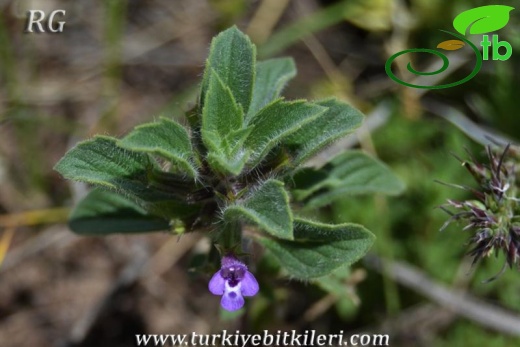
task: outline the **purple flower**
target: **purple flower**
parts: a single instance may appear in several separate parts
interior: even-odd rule
[[[214,274],[209,283],[209,291],[215,295],[222,295],[221,306],[228,311],[234,311],[240,309],[244,304],[244,296],[252,296],[256,295],[259,289],[258,283],[252,273],[247,270],[247,266],[232,255],[227,255],[222,258],[221,265],[221,269]]]

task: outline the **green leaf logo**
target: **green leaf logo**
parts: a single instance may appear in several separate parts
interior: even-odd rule
[[[463,35],[465,35],[469,27],[469,34],[483,34],[498,30],[506,26],[509,20],[509,12],[515,8],[503,5],[488,5],[471,9],[461,13],[453,20],[453,25],[456,30]]]

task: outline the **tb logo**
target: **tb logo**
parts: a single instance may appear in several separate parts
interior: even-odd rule
[[[497,60],[504,61],[510,58],[512,54],[512,47],[510,43],[506,41],[498,41],[498,35],[492,35],[492,41],[489,41],[489,35],[483,35],[483,39],[480,43],[483,49],[482,52],[483,60],[489,60],[489,47],[492,46],[492,59]],[[502,46],[506,49],[504,54],[500,54],[499,50]]]
[[[467,10],[457,15],[453,21],[453,26],[457,32],[441,31],[455,38],[441,42],[435,47],[443,50],[452,51],[460,49],[466,46],[470,48],[473,52],[476,60],[475,65],[470,74],[459,80],[454,82],[437,85],[423,85],[411,83],[401,79],[395,75],[392,69],[392,62],[399,56],[410,53],[426,53],[435,55],[442,60],[442,66],[438,69],[434,71],[424,72],[414,69],[409,62],[406,69],[411,73],[418,76],[429,76],[439,74],[445,71],[449,66],[449,60],[448,56],[437,50],[424,48],[416,48],[404,50],[393,55],[388,59],[385,65],[385,70],[389,77],[396,82],[403,85],[414,88],[433,89],[440,89],[452,87],[459,85],[468,81],[478,73],[482,66],[483,61],[489,60],[490,56],[489,49],[491,47],[491,56],[493,60],[504,61],[510,58],[512,54],[512,47],[510,43],[506,41],[500,41],[498,35],[494,34],[491,37],[487,34],[496,31],[506,26],[509,20],[510,13],[514,8],[510,6],[500,5],[487,5]],[[470,35],[483,35],[480,44],[482,48],[482,54],[477,46],[469,39]]]

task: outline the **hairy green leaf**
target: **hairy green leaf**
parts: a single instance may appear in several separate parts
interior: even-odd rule
[[[322,168],[318,170],[312,169],[304,169],[300,171],[295,175],[294,180],[296,188],[293,192],[293,196],[298,200],[306,200],[305,208],[308,209],[319,207],[330,203],[336,199],[346,195],[374,193],[382,193],[392,195],[396,195],[402,192],[404,185],[385,164],[378,160],[373,158],[362,152],[358,151],[350,151],[339,155]]]
[[[119,146],[132,151],[149,153],[158,155],[172,162],[173,164],[178,165],[181,170],[192,177],[197,177],[197,167],[195,163],[193,150],[190,141],[188,133],[184,127],[172,120],[161,117],[159,121],[138,126],[116,144]]]
[[[169,229],[169,221],[149,214],[138,205],[114,192],[103,190],[98,188],[91,191],[74,209],[70,217],[69,223],[70,229],[79,234],[88,235],[105,235],[117,233],[131,233],[156,231]]]
[[[469,34],[483,34],[498,30],[506,26],[509,20],[510,12],[515,8],[513,7],[502,5],[489,5],[485,6],[482,6],[467,10],[456,16],[453,22],[454,27],[460,34],[465,35],[469,27]]]
[[[231,132],[241,129],[243,125],[243,113],[242,109],[236,102],[230,90],[223,82],[214,70],[210,76],[209,88],[206,97],[205,104],[202,115],[202,131],[207,132],[213,132],[220,141],[228,137]],[[203,140],[207,141],[204,137],[203,133]]]
[[[208,161],[214,170],[226,174],[238,175],[241,171],[249,156],[247,152],[242,149],[243,144],[251,129],[243,129],[243,114],[242,107],[237,104],[230,90],[223,82],[214,70],[210,77],[210,82],[209,89],[206,96],[206,102],[203,110],[202,123],[202,138],[204,143],[208,149]]]
[[[116,189],[121,188],[117,185],[120,179],[130,179],[145,174],[153,166],[147,154],[130,151],[117,146],[117,139],[105,136],[95,136],[94,138],[79,143],[65,154],[65,156],[56,164],[55,169],[66,178],[69,179],[105,186],[109,188]]]
[[[362,226],[350,223],[346,224],[332,225],[314,222],[301,219],[294,219],[294,241],[259,238],[260,242],[278,259],[280,263],[287,271],[290,276],[301,279],[307,279],[325,276],[341,266],[349,266],[366,254],[375,239],[374,235]]]
[[[181,193],[171,189],[176,187],[170,184],[170,191],[156,186],[156,176],[160,174],[146,153],[133,152],[117,146],[117,139],[104,136],[97,136],[89,140],[81,142],[67,153],[54,168],[66,178],[97,185],[116,191],[139,203],[142,207],[151,212],[169,218],[180,218],[193,214],[199,207],[194,205],[189,207],[184,199],[185,191],[193,186],[193,182],[184,182],[180,185]]]
[[[283,142],[288,147],[294,158],[293,165],[299,165],[320,150],[335,140],[348,134],[354,131],[361,125],[364,118],[363,114],[352,106],[334,99],[330,99],[314,103],[328,108],[326,112],[314,120],[304,125],[297,131],[286,138]]]
[[[242,171],[249,157],[249,151],[246,151],[238,151],[231,155],[223,155],[218,153],[212,152],[208,153],[207,160],[209,164],[215,171],[226,174],[230,174],[234,176],[239,175]]]
[[[256,74],[252,99],[246,118],[247,120],[252,118],[259,110],[277,98],[289,80],[296,76],[296,68],[292,58],[276,58],[257,63]]]
[[[255,68],[256,50],[249,38],[234,26],[218,34],[212,41],[209,56],[206,63],[206,67],[203,79],[201,91],[201,104],[206,102],[206,94],[210,88],[211,72],[213,69],[219,75],[223,82],[230,90],[236,101],[246,113],[249,108],[252,96],[255,72]]]
[[[252,151],[251,160],[254,166],[264,158],[268,151],[278,144],[279,142],[292,133],[298,130],[307,123],[315,119],[325,112],[328,108],[303,101],[284,102],[281,98],[264,107],[254,118],[250,124],[254,129],[246,140],[245,145]]]
[[[243,200],[226,208],[224,212],[224,218],[229,222],[237,218],[244,218],[252,222],[270,234],[278,238],[291,240],[293,238],[292,217],[292,213],[289,204],[289,198],[287,193],[284,188],[284,184],[278,180],[270,179]]]

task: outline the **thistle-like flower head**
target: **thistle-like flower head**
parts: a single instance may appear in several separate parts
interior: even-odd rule
[[[478,183],[479,187],[475,189],[464,186],[456,186],[471,191],[476,199],[464,201],[458,201],[450,200],[441,208],[451,215],[450,219],[445,223],[441,230],[454,220],[462,220],[467,223],[463,230],[471,230],[475,234],[468,240],[472,247],[468,254],[472,256],[474,264],[484,257],[502,252],[507,257],[503,270],[507,264],[511,269],[514,265],[520,267],[520,200],[518,196],[518,185],[516,167],[520,161],[519,152],[508,145],[502,152],[497,154],[488,146],[487,151],[489,164],[478,163],[473,157],[470,161],[462,161],[463,164]]]

